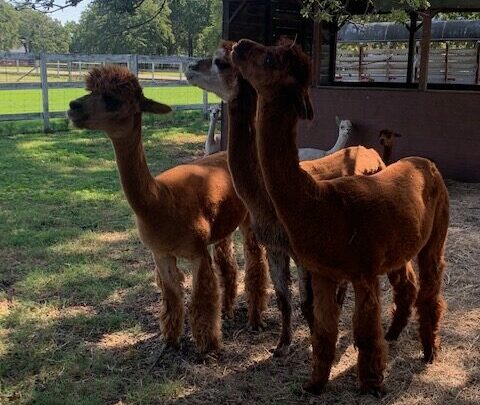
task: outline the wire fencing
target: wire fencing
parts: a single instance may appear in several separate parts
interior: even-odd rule
[[[219,103],[217,97],[188,84],[183,73],[184,67],[197,59],[179,56],[112,55],[55,54],[0,53],[0,121],[9,121],[42,119],[45,132],[51,129],[50,118],[64,117],[70,101],[84,94],[84,77],[92,67],[107,64],[116,64],[128,67],[139,79],[147,96],[172,106],[173,110],[188,110],[201,109],[207,114],[210,103]]]

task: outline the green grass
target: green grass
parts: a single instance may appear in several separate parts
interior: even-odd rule
[[[0,135],[1,156],[0,163],[0,279],[0,403],[72,404],[137,403],[159,403],[174,396],[183,385],[178,372],[153,376],[148,370],[159,344],[158,318],[149,308],[158,306],[156,290],[152,282],[152,261],[149,253],[139,242],[131,211],[126,202],[119,183],[113,151],[109,141],[103,134],[75,130],[46,135],[41,133]],[[145,130],[144,145],[151,170],[155,173],[177,164],[179,160],[200,154],[208,122],[203,120],[200,112],[183,112],[157,119]]]
[[[42,109],[41,89],[29,89],[27,90],[0,90],[0,115],[7,114],[40,113]],[[191,86],[175,86],[173,87],[157,87],[153,88],[149,87],[144,89],[146,95],[159,101],[172,105],[202,104],[203,100],[203,92],[199,88]],[[87,92],[83,89],[70,88],[68,89],[53,89],[49,90],[49,108],[51,112],[66,111],[70,101],[83,95]],[[212,94],[209,94],[209,102],[219,102],[219,98]]]

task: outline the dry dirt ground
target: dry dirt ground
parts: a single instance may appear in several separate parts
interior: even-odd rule
[[[299,311],[297,287],[294,283],[296,309],[294,318],[295,336],[290,354],[284,358],[273,358],[270,351],[275,344],[280,329],[278,312],[273,294],[265,317],[267,328],[258,334],[245,329],[246,315],[246,305],[241,292],[234,322],[223,322],[224,349],[218,357],[204,362],[196,360],[189,338],[184,341],[184,351],[177,353],[168,353],[151,372],[160,374],[167,373],[173,379],[181,378],[183,389],[167,402],[180,404],[207,403],[331,403],[339,404],[367,403],[379,403],[372,397],[359,395],[357,385],[355,366],[357,354],[352,344],[351,318],[353,313],[353,299],[350,288],[342,314],[336,360],[326,392],[317,398],[301,391],[301,383],[309,376],[311,357],[308,331]],[[442,351],[436,364],[426,366],[421,360],[421,346],[417,336],[417,323],[414,317],[396,343],[390,345],[385,382],[388,392],[381,402],[388,404],[458,404],[471,405],[480,403],[480,275],[479,271],[480,255],[480,185],[448,181],[451,200],[451,220],[446,251],[447,267],[444,282],[444,290],[448,308],[442,326]],[[389,321],[391,302],[389,285],[385,278],[382,283],[383,299],[383,323],[385,328]]]

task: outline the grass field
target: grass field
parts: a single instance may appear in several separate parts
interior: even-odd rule
[[[275,345],[280,329],[280,319],[273,295],[265,315],[266,329],[258,333],[246,329],[246,307],[241,272],[238,303],[234,320],[223,322],[224,349],[218,355],[203,358],[196,355],[187,325],[179,352],[166,352],[155,365],[161,345],[158,323],[161,297],[153,280],[153,262],[149,253],[139,242],[132,215],[120,188],[112,146],[103,134],[74,130],[51,134],[4,133],[0,137],[0,288],[0,403],[27,404],[244,404],[414,404],[443,404],[476,405],[480,404],[480,310],[478,265],[480,259],[480,184],[448,183],[451,196],[451,223],[446,255],[448,266],[445,278],[445,294],[449,307],[442,326],[443,348],[437,364],[426,366],[420,360],[421,346],[417,336],[417,323],[413,318],[397,343],[391,345],[386,373],[387,396],[381,401],[358,393],[355,364],[357,354],[352,344],[351,320],[353,298],[350,290],[341,318],[338,351],[327,392],[318,397],[307,395],[300,387],[310,373],[311,353],[307,328],[300,315],[297,288],[294,284],[294,340],[291,352],[284,358],[273,358],[269,350]],[[162,117],[146,126],[144,141],[149,166],[154,173],[201,155],[207,124],[198,112],[185,112]],[[388,284],[383,280],[383,324],[388,324],[391,301]],[[191,296],[191,273],[183,261],[180,266],[186,273],[186,300]],[[243,267],[243,257],[240,249],[237,260]]]
[[[41,89],[29,89],[27,90],[0,90],[0,115],[5,114],[40,113],[42,109]],[[199,88],[191,86],[175,86],[173,87],[149,87],[144,90],[147,96],[171,105],[203,104],[203,92]],[[68,110],[68,103],[72,100],[85,94],[85,89],[49,89],[49,108],[51,112],[64,111]],[[209,94],[209,102],[219,102],[219,98],[212,94]]]

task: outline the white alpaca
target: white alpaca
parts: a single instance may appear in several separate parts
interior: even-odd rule
[[[213,154],[219,152],[221,149],[221,134],[215,134],[216,125],[220,115],[221,109],[221,105],[217,105],[210,107],[209,112],[210,120],[208,132],[207,137],[205,144],[205,156]]]
[[[351,133],[352,127],[352,122],[349,120],[340,120],[336,116],[336,123],[338,127],[338,136],[337,140],[335,144],[331,149],[327,150],[323,150],[312,148],[300,148],[298,152],[299,158],[300,161],[313,160],[321,158],[331,154],[343,148],[344,148]]]

